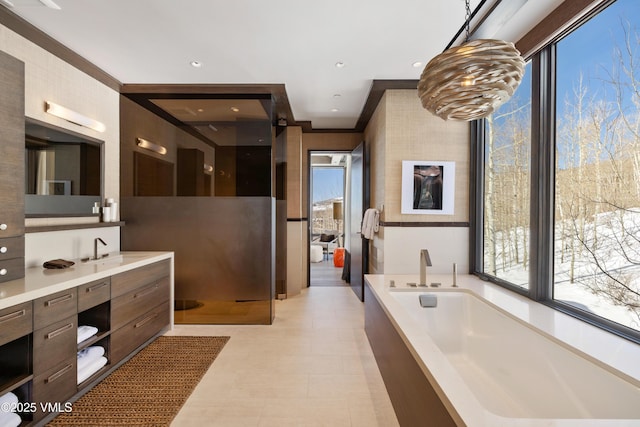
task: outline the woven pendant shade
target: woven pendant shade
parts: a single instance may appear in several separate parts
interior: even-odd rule
[[[511,97],[522,80],[525,64],[519,52],[511,42],[489,39],[480,39],[466,42],[459,46],[451,48],[432,59],[423,70],[418,86],[418,94],[425,109],[445,120],[450,119],[468,121],[486,117]]]

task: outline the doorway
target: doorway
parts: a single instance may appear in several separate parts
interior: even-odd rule
[[[345,246],[348,242],[348,226],[344,219],[349,217],[349,189],[347,184],[349,181],[351,156],[350,152],[336,152],[312,151],[309,155],[309,240],[310,244],[309,253],[309,286],[349,286],[343,278],[345,255]]]

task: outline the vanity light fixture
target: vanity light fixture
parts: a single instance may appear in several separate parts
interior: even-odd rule
[[[83,126],[98,132],[105,132],[106,126],[102,123],[94,119],[88,117],[59,105],[45,100],[45,112],[68,121],[77,125]]]
[[[167,150],[164,146],[157,144],[151,142],[145,139],[141,138],[136,138],[137,146],[141,148],[149,150],[162,155],[166,155],[167,151]]]
[[[61,7],[58,5],[52,0],[39,0],[42,4],[51,9],[60,10],[61,10]]]
[[[525,62],[513,43],[501,40],[487,39],[469,40],[470,9],[469,0],[465,0],[466,16],[465,20],[466,38],[464,43],[446,50],[432,59],[425,67],[418,84],[418,95],[425,109],[444,120],[450,119],[468,121],[486,117],[511,97],[522,80]]]

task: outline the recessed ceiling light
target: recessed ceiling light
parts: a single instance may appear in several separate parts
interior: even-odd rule
[[[198,61],[194,61],[196,60],[190,62],[190,65],[195,68],[199,68],[202,67],[202,63]]]
[[[346,65],[342,62],[336,62],[335,67],[338,68],[342,68]]]
[[[422,62],[418,61],[416,62],[415,62],[411,65],[415,68],[418,68],[422,66],[423,64]]]
[[[196,110],[200,113],[204,112],[204,109],[200,108],[199,108]]]
[[[239,112],[240,110],[239,108],[235,107],[231,107],[230,110],[234,112]]]
[[[340,110],[337,108],[333,108],[329,111],[333,112],[337,112]]]
[[[337,94],[339,93],[335,94],[334,93],[333,98],[340,98],[341,96],[341,94]]]

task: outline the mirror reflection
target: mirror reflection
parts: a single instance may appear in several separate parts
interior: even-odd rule
[[[102,142],[89,137],[51,126],[27,118],[25,130],[25,215],[30,216],[43,216],[92,215],[93,203],[102,201]]]

